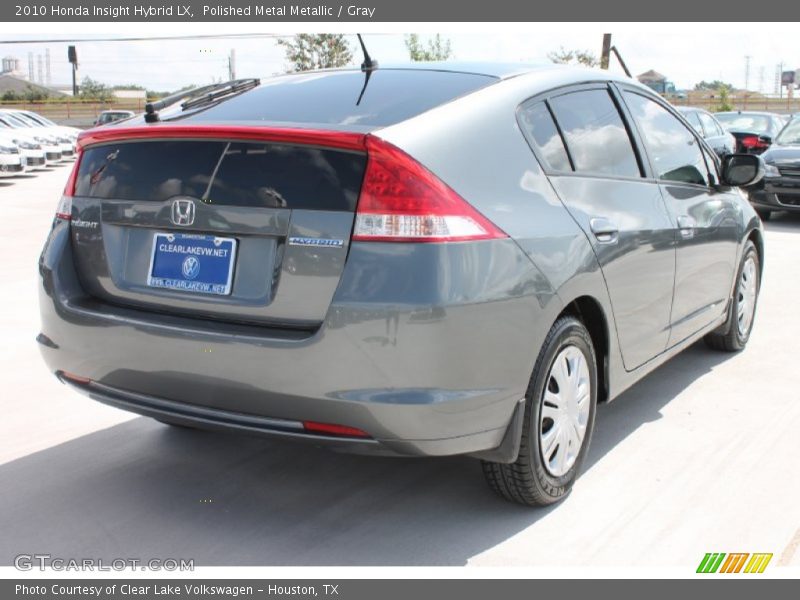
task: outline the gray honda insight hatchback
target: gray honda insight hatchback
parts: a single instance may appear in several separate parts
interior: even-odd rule
[[[149,108],[149,114],[81,134],[79,155],[40,259],[41,349],[46,365],[62,382],[99,401],[174,425],[254,433],[366,453],[427,456],[466,454],[482,460],[487,481],[503,498],[531,505],[553,504],[569,492],[588,450],[598,402],[611,400],[666,360],[703,337],[711,347],[732,352],[745,347],[752,328],[764,255],[761,222],[737,186],[755,183],[764,172],[758,156],[732,155],[720,161],[679,113],[644,86],[606,72],[555,66],[485,65],[449,63],[392,68],[331,70],[233,82]]]

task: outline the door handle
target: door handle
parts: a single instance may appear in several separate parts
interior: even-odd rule
[[[590,221],[590,229],[599,243],[608,244],[616,243],[618,239],[619,228],[607,219],[603,218],[592,218]]]
[[[696,220],[692,217],[688,215],[680,215],[677,219],[679,229],[682,237],[687,238],[693,237],[694,235],[697,224]]]

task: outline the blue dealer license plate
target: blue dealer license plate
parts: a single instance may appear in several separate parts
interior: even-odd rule
[[[199,293],[221,295],[229,295],[231,291],[232,278],[236,252],[236,240],[232,238],[222,238],[209,235],[202,235],[167,233],[157,233],[154,237],[150,268],[147,281],[148,286]]]

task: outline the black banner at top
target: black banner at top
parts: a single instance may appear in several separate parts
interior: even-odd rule
[[[783,0],[760,0],[757,4],[736,0],[697,2],[690,0],[672,0],[668,2],[644,2],[640,0],[572,0],[568,2],[555,2],[551,0],[457,0],[433,2],[429,0],[355,0],[351,2],[309,1],[264,2],[252,0],[12,0],[0,4],[0,21],[17,22],[155,22],[159,21],[206,22],[220,21],[239,22],[499,22],[585,21],[589,22],[688,21],[794,21],[800,13],[799,5]]]

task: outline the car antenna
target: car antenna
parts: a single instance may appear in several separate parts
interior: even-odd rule
[[[378,68],[378,60],[372,59],[367,50],[362,37],[360,33],[357,35],[362,51],[364,59],[361,65],[361,69],[365,74],[365,79],[357,101],[356,106],[360,105],[362,99],[373,71]]]

